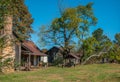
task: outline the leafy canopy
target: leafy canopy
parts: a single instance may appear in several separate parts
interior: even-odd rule
[[[33,20],[30,13],[29,13],[28,9],[24,3],[24,0],[0,0],[0,28],[3,28],[4,26],[4,17],[7,16],[12,16],[13,20],[13,31],[18,35],[19,39],[24,39],[29,38],[31,32],[33,32],[32,27],[31,29],[31,25],[33,21]]]
[[[54,42],[54,44],[59,46],[65,49],[66,50],[68,49],[69,50],[75,46],[75,44],[79,43],[78,42],[78,39],[82,38],[81,37],[82,32],[85,31],[83,32],[88,32],[89,28],[89,26],[94,25],[95,25],[97,21],[97,19],[94,15],[92,7],[92,3],[88,3],[86,6],[80,5],[78,7],[72,8],[67,8],[61,15],[61,17],[57,18],[56,18],[53,20],[51,25],[49,26],[51,27],[44,27],[44,29],[47,29],[45,30],[44,31],[45,32],[41,32],[41,30],[39,35],[42,35],[42,40],[46,41],[46,43],[52,43],[52,46]],[[42,29],[43,31],[43,27]],[[41,34],[42,33],[44,34]]]

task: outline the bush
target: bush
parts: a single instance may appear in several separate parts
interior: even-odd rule
[[[0,57],[0,72],[2,72],[2,68],[6,66],[7,67],[9,67],[11,64],[10,63],[12,59],[13,58],[8,58],[3,61],[1,60],[4,58]]]
[[[63,64],[63,58],[58,58],[54,60],[53,63],[54,66],[58,66],[59,64]]]
[[[19,69],[20,64],[18,62],[14,62],[14,68],[15,70]]]

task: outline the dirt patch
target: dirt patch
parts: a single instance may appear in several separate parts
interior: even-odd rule
[[[60,75],[56,74],[50,74],[47,79],[54,80],[59,80],[61,82],[65,81],[64,80]]]

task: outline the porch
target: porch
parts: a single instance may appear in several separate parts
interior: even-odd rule
[[[29,40],[25,41],[21,44],[21,49],[20,46],[18,50],[21,51],[21,54],[18,55],[18,57],[16,57],[16,61],[18,59],[20,60],[18,61],[20,65],[20,70],[24,68],[26,70],[31,70],[31,68],[41,67],[42,66],[42,62],[44,62],[45,61],[43,57],[47,57],[47,55],[41,52],[39,48],[31,41],[27,41]],[[47,61],[46,62],[47,64]]]

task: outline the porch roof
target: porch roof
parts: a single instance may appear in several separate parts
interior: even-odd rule
[[[31,41],[27,40],[28,41],[24,41],[22,44],[22,46],[26,48],[28,50],[23,52],[24,53],[25,53],[33,55],[42,56],[46,56],[46,54],[42,53],[38,47]]]
[[[67,57],[67,58],[71,58],[80,59],[78,56],[73,53],[69,53]]]

